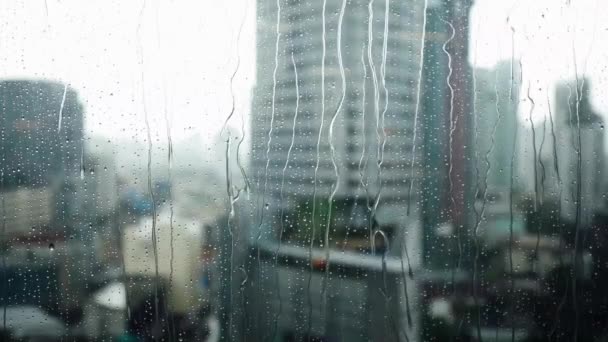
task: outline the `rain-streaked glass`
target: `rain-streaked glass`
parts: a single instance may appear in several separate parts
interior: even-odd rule
[[[137,1],[17,0],[0,4],[0,337],[2,341],[603,341],[608,339],[608,247],[608,209],[604,123],[608,107],[604,94],[608,88],[608,5],[599,0],[313,0]]]

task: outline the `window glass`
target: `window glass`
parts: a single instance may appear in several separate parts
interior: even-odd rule
[[[476,0],[266,0],[182,1],[162,0],[85,2],[74,0],[22,0],[3,3],[0,7],[0,300],[0,334],[3,341],[510,341],[603,341],[608,338],[607,251],[608,212],[604,128],[607,86],[608,5],[599,0]]]

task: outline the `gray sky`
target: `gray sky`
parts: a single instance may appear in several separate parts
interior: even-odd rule
[[[162,141],[166,135],[164,113],[165,105],[173,128],[173,139],[177,141],[199,131],[207,141],[212,140],[231,108],[229,77],[236,65],[236,32],[245,12],[244,1],[230,0],[214,1],[186,0],[174,1],[158,1],[148,0],[141,16],[143,1],[111,1],[47,0],[31,1],[9,1],[0,6],[0,15],[3,19],[0,29],[0,77],[48,78],[67,82],[77,90],[85,104],[87,118],[86,128],[89,134],[102,135],[112,138],[134,138],[144,141],[145,135],[143,96],[154,135]],[[234,86],[238,108],[237,121],[249,105],[254,62],[254,7],[249,7],[240,46],[243,61]],[[142,71],[145,86],[142,92]]]
[[[471,60],[473,64],[476,56],[478,66],[491,66],[499,59],[511,59],[513,47],[516,64],[521,58],[523,69],[523,75],[520,117],[529,115],[529,103],[525,96],[529,84],[531,97],[537,101],[533,117],[540,121],[545,114],[547,90],[553,100],[553,85],[557,82],[569,81],[575,78],[575,59],[579,80],[584,73],[590,78],[592,102],[605,118],[608,114],[608,103],[604,95],[608,89],[608,41],[608,2],[600,0],[536,0],[532,1],[520,0],[513,1],[477,0],[472,14]]]
[[[87,118],[86,128],[89,135],[102,135],[111,140],[121,138],[145,141],[144,106],[149,117],[155,144],[166,142],[165,107],[171,122],[173,140],[178,141],[199,131],[205,144],[213,142],[231,108],[229,77],[235,69],[237,50],[236,38],[239,25],[244,17],[247,0],[147,0],[142,12],[142,1],[23,0],[5,2],[0,8],[0,77],[48,78],[67,82],[77,89],[85,103]],[[530,81],[533,97],[545,98],[546,87],[561,79],[574,78],[573,43],[580,75],[585,70],[591,75],[593,104],[604,113],[608,113],[608,101],[600,95],[608,91],[608,23],[608,3],[598,0],[572,0],[569,6],[565,0],[477,0],[472,15],[471,59],[477,66],[490,67],[499,59],[511,58],[511,25],[514,29],[514,54],[516,59],[522,58],[525,89]],[[240,127],[241,115],[247,116],[254,77],[255,53],[255,1],[250,0],[238,50],[241,56],[241,66],[234,83],[237,110],[232,122],[234,127]],[[541,104],[536,111],[544,111]]]

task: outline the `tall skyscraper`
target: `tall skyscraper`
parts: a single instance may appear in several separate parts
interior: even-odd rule
[[[487,184],[489,194],[504,194],[509,192],[511,176],[511,161],[513,154],[513,142],[517,121],[520,85],[517,80],[511,81],[511,74],[519,75],[518,64],[503,60],[492,69],[475,69],[476,80],[475,129],[476,140],[475,145],[476,162],[480,175],[477,180],[478,189],[483,192]]]
[[[578,224],[582,227],[588,227],[591,223],[595,212],[603,206],[602,193],[605,154],[603,120],[594,110],[589,100],[589,90],[591,86],[588,80],[578,80],[578,87],[574,80],[556,85],[551,114],[540,120],[535,120],[535,146],[533,144],[531,127],[521,133],[520,152],[520,177],[522,181],[522,190],[537,201],[549,201],[558,206],[561,217],[564,221]]]
[[[4,263],[2,272],[7,284],[0,291],[0,299],[4,305],[32,305],[41,307],[46,310],[67,312],[73,310],[82,299],[79,291],[94,272],[91,269],[90,247],[81,240],[68,238],[70,234],[89,230],[91,221],[74,223],[68,216],[73,208],[68,198],[78,189],[68,186],[70,179],[79,178],[82,169],[84,121],[83,107],[75,90],[67,85],[48,81],[30,80],[0,80],[0,191],[5,232],[2,237]],[[65,259],[56,258],[55,249],[64,251]],[[66,297],[65,293],[74,294]],[[30,294],[40,292],[34,296]]]
[[[287,313],[293,306],[294,318],[284,318],[279,325],[292,325],[296,335],[311,333],[315,336],[332,336],[342,329],[349,340],[393,340],[383,329],[381,338],[374,338],[376,329],[384,324],[380,321],[361,317],[383,317],[390,309],[375,310],[375,291],[359,290],[375,287],[366,282],[385,270],[367,268],[363,256],[355,256],[350,264],[353,283],[325,306],[315,293],[322,288],[321,274],[312,272],[307,286],[308,262],[315,268],[317,256],[308,259],[310,226],[321,236],[327,227],[309,212],[311,206],[327,216],[327,202],[334,198],[330,233],[337,232],[341,225],[353,230],[357,219],[383,230],[390,246],[387,259],[397,265],[405,265],[404,251],[409,251],[408,268],[418,270],[423,259],[434,254],[448,254],[434,246],[446,244],[433,238],[442,210],[447,220],[465,228],[471,206],[463,205],[469,197],[469,149],[470,103],[468,53],[468,15],[471,1],[405,1],[329,0],[320,2],[259,0],[257,12],[257,71],[252,110],[252,180],[257,196],[256,208],[264,221],[255,221],[252,232],[277,238],[280,229],[305,231],[301,238],[283,249],[293,264],[283,268],[277,284],[259,285],[270,279],[268,269],[253,263],[259,275],[250,277],[256,288],[273,288],[271,299],[259,294],[251,300],[251,307],[257,306],[256,314],[249,314],[262,336],[266,331],[264,321],[273,321],[257,314],[271,311],[280,297]],[[447,140],[451,133],[453,137],[453,194],[458,202],[434,201],[438,197],[447,198],[448,184],[438,185],[432,181],[446,179]],[[405,299],[398,294],[394,294],[395,323],[406,330]],[[287,212],[306,206],[306,216],[295,210],[295,224],[282,224],[282,208]],[[406,280],[407,274],[399,268],[387,286],[415,283]],[[454,28],[455,36],[448,50],[452,59],[451,65],[441,48],[451,35],[450,27]],[[362,199],[363,216],[351,210],[355,207],[346,200]],[[348,312],[346,322],[332,319]],[[454,88],[453,101],[446,95],[450,86]],[[454,72],[449,85],[445,82],[451,68]],[[309,305],[305,299],[307,291],[313,294]],[[329,298],[333,287],[330,279],[327,284]],[[370,246],[366,234],[361,245]],[[436,258],[435,263],[446,265],[446,261]],[[354,302],[360,309],[351,311]],[[297,251],[293,244],[305,247]],[[376,222],[369,222],[369,212]],[[327,314],[317,308],[327,308]]]
[[[76,92],[67,85],[47,81],[9,80],[0,82],[0,118],[2,163],[0,163],[3,176],[3,187],[8,188],[18,185],[32,187],[47,185],[68,173],[78,174],[83,145],[83,109]]]
[[[558,84],[555,95],[555,111],[556,121],[559,128],[557,132],[557,161],[561,185],[561,214],[564,219],[573,222],[577,221],[583,227],[587,228],[591,224],[594,213],[603,205],[601,198],[602,184],[604,176],[604,158],[605,160],[603,122],[599,115],[594,111],[589,100],[589,94],[590,84],[588,80],[584,81],[579,80],[578,85],[572,84]],[[554,168],[549,168],[553,174]],[[550,175],[556,178],[558,175]]]
[[[520,95],[519,63],[506,60],[500,62],[491,69],[485,69],[479,68],[474,71],[475,81],[473,116],[474,123],[471,129],[472,133],[474,180],[471,184],[475,192],[476,220],[475,225],[478,231],[478,236],[488,243],[506,238],[512,230],[519,232],[521,226],[518,214],[511,218],[511,196],[517,192],[512,170],[517,167],[516,152],[518,137],[523,132],[517,132],[518,124],[518,107]],[[512,190],[511,184],[513,180],[514,185]]]
[[[471,70],[469,63],[469,18],[472,1],[466,0],[456,1],[430,1],[427,13],[427,28],[424,59],[423,112],[421,124],[423,135],[423,148],[422,163],[424,176],[420,193],[421,214],[423,230],[423,256],[426,267],[435,268],[455,267],[458,250],[467,250],[464,246],[469,228],[473,223],[473,199],[475,186],[471,182],[474,170],[472,145],[473,141],[473,118]],[[433,247],[438,245],[447,246],[440,251]],[[459,246],[455,246],[455,240],[459,241]]]
[[[29,202],[45,204],[38,209],[49,214],[39,216],[48,218],[38,224],[46,226],[52,223],[57,226],[65,225],[67,221],[66,217],[70,211],[66,203],[66,198],[72,194],[71,190],[62,185],[70,179],[78,178],[81,168],[83,153],[83,128],[84,118],[82,105],[75,90],[66,85],[47,81],[23,80],[7,80],[0,82],[0,155],[2,159],[0,166],[2,192],[16,201],[16,208],[26,215],[25,208]],[[27,233],[31,227],[17,227],[18,231]],[[20,201],[10,193],[26,197]],[[17,222],[23,222],[16,217]]]
[[[347,1],[345,11],[341,12],[342,0],[329,0],[323,12],[323,2],[280,1],[280,14],[275,1],[258,1],[257,19],[257,73],[252,110],[252,169],[259,196],[264,198],[266,209],[277,210],[282,206],[289,208],[306,203],[312,204],[313,195],[325,204],[331,195],[334,184],[337,188],[334,199],[368,198],[379,201],[376,218],[381,225],[396,227],[395,234],[402,234],[407,226],[418,220],[418,193],[421,170],[420,161],[422,136],[423,94],[419,94],[420,80],[420,61],[423,15],[423,2]],[[409,217],[406,210],[409,198],[411,206]],[[409,187],[413,180],[412,199]],[[336,177],[333,161],[339,171]],[[419,126],[415,133],[414,123]]]

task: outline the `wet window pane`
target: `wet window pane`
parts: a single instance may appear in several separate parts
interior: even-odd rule
[[[218,2],[157,0],[96,2],[40,0],[7,2],[0,7],[0,158],[0,334],[3,341],[468,341],[602,341],[608,338],[606,284],[608,210],[604,135],[607,77],[608,5],[596,0],[542,0],[538,2],[486,0],[227,0]]]

